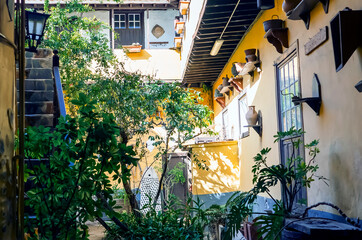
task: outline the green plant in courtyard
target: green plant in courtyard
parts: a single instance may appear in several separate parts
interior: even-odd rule
[[[114,113],[120,134],[120,140],[123,144],[127,145],[131,139],[136,139],[135,150],[140,159],[144,152],[141,141],[142,137],[156,127],[164,129],[166,136],[154,138],[154,146],[158,148],[159,153],[155,160],[159,161],[170,152],[174,152],[178,148],[182,148],[183,143],[199,135],[209,132],[207,128],[211,121],[210,117],[211,111],[205,106],[196,103],[200,98],[199,93],[192,93],[176,83],[164,83],[152,80],[152,78],[125,71],[122,64],[111,51],[108,39],[102,31],[109,28],[96,19],[82,18],[84,13],[92,10],[89,6],[81,4],[77,0],[72,0],[62,8],[58,5],[49,9],[51,15],[45,35],[44,46],[53,49],[58,49],[60,58],[60,71],[66,95],[71,99],[77,99],[80,93],[84,93],[92,97],[101,111]],[[133,210],[139,209],[137,202],[129,181],[121,181],[130,201]],[[168,160],[166,159],[162,172],[157,196],[161,195],[161,190],[167,170]],[[77,108],[72,106],[70,101],[70,111],[75,115]],[[121,169],[131,169],[133,165],[124,164]],[[200,161],[199,166],[205,165]],[[172,141],[177,144],[171,146]],[[128,174],[122,172],[122,176]],[[135,215],[139,214],[135,211]]]
[[[181,239],[179,240],[188,239],[199,240],[203,239],[205,226],[208,224],[208,220],[206,216],[206,211],[202,209],[202,203],[198,200],[194,201],[190,198],[188,198],[187,203],[180,208],[180,204],[177,199],[172,197],[165,203],[165,210],[162,212],[155,211],[152,205],[152,201],[149,201],[149,205],[144,206],[150,210],[140,219],[137,219],[134,214],[122,214],[120,218],[122,222],[126,223],[130,230],[126,232],[116,226],[113,226],[111,231],[107,232],[106,240],[123,239],[141,240],[146,239],[157,239],[161,240],[166,239]]]
[[[239,229],[246,216],[253,214],[252,210],[248,212],[248,207],[251,207],[256,199],[258,194],[265,193],[274,201],[273,213],[262,214],[254,219],[258,228],[259,235],[263,235],[264,239],[276,239],[283,225],[283,220],[287,217],[297,216],[295,212],[297,203],[296,199],[303,187],[310,187],[312,182],[316,179],[325,181],[325,178],[317,175],[318,166],[314,160],[319,152],[318,146],[318,140],[314,140],[308,144],[303,145],[301,139],[295,136],[300,136],[305,133],[300,129],[295,129],[293,126],[290,130],[283,132],[278,132],[274,142],[278,142],[285,138],[289,138],[293,147],[291,155],[287,159],[285,164],[281,164],[270,165],[267,160],[267,156],[272,148],[263,148],[254,158],[254,164],[252,168],[253,176],[253,181],[254,187],[247,193],[244,196],[235,207],[234,212],[228,216],[228,222],[233,227],[232,231],[227,234],[229,238]],[[282,200],[278,200],[271,195],[270,189],[278,184],[281,186]],[[296,153],[305,151],[309,159],[305,159],[302,155]]]
[[[79,99],[72,102],[79,107],[78,116],[61,118],[54,131],[50,133],[49,128],[40,127],[27,129],[25,145],[26,159],[39,159],[40,164],[35,165],[31,160],[34,187],[26,193],[28,197],[26,204],[34,211],[36,218],[26,220],[27,233],[31,233],[38,228],[39,239],[87,239],[86,221],[101,218],[103,211],[112,219],[117,218],[118,214],[111,209],[114,204],[109,176],[120,176],[126,181],[130,175],[129,169],[122,169],[124,174],[120,174],[123,164],[132,165],[137,163],[133,150],[118,141],[120,133],[113,114],[101,113],[95,110],[95,101],[90,101],[86,95],[80,94]],[[48,164],[41,163],[43,158],[49,158]],[[125,226],[116,221],[122,227],[126,229]]]

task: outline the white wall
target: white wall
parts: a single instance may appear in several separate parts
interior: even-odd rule
[[[203,9],[204,4],[206,4],[206,0],[195,0],[190,2],[188,18],[186,22],[185,27],[184,37],[182,45],[181,62],[181,72],[183,75],[191,49],[192,44],[193,46],[193,41],[196,30],[198,27],[201,16]]]
[[[175,35],[174,26],[174,22],[175,16],[180,15],[178,10],[169,9],[167,10],[153,10],[149,11],[148,18],[147,17],[147,10],[144,14],[145,37],[146,49],[161,49],[170,48],[174,47],[174,39]],[[157,38],[152,34],[152,30],[157,24],[163,28],[165,32],[161,37]],[[152,42],[165,42],[165,44],[152,44]]]
[[[93,11],[85,13],[83,13],[82,17],[86,17],[91,19],[94,18],[94,17],[108,25],[111,25],[110,20],[110,12],[108,11],[100,11],[96,10],[98,11]],[[107,37],[110,41],[111,38],[110,34],[110,30],[106,29],[102,31]]]

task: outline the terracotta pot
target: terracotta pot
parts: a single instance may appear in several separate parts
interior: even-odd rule
[[[225,87],[229,87],[230,85],[229,80],[228,82],[229,78],[227,76],[222,78],[223,79],[223,83],[222,86]]]
[[[295,8],[301,1],[302,0],[284,0],[283,5],[282,3],[282,8],[285,13],[287,13]]]
[[[255,54],[256,53],[256,49],[248,49],[244,50],[244,51],[246,55],[246,58],[245,58],[247,62],[251,62],[256,61],[257,58]]]
[[[283,27],[283,20],[280,20],[278,16],[277,15],[273,15],[271,20],[264,21],[263,24],[265,32],[266,32],[270,29],[281,28]],[[273,19],[273,17],[277,17],[277,19]]]
[[[246,119],[248,123],[248,125],[256,125],[257,120],[258,118],[258,114],[255,110],[255,106],[249,106],[249,110],[246,114]]]
[[[236,63],[234,64],[237,72],[240,73],[243,69],[245,65],[245,63]]]
[[[223,97],[223,93],[222,95],[218,89],[215,89],[214,96],[214,98],[221,97]]]

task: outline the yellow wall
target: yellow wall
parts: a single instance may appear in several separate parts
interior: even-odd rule
[[[336,14],[347,6],[355,10],[362,9],[362,3],[358,0],[349,1],[337,0],[330,1],[329,12],[325,14],[319,2],[311,13],[311,23],[308,31],[302,21],[293,21],[286,19],[286,15],[281,9],[282,0],[275,0],[276,8],[264,12],[241,42],[236,51],[214,85],[213,90],[222,83],[222,79],[226,74],[231,75],[231,62],[245,62],[244,50],[250,48],[257,48],[260,52],[262,73],[256,75],[253,82],[249,77],[244,78],[244,87],[250,87],[247,94],[251,95],[252,100],[248,105],[255,105],[257,110],[261,110],[263,118],[263,136],[259,137],[252,129],[250,136],[241,140],[240,190],[247,191],[252,187],[252,174],[253,156],[264,147],[272,147],[272,151],[269,155],[269,164],[279,163],[279,156],[278,145],[273,143],[273,136],[277,131],[276,84],[274,63],[280,55],[270,43],[264,38],[263,21],[271,19],[272,15],[276,14],[283,19],[288,30],[289,46],[298,41],[302,93],[302,97],[309,97],[312,92],[312,84],[313,72],[318,75],[322,89],[322,105],[319,117],[308,105],[303,104],[303,121],[306,144],[314,139],[319,139],[321,153],[317,156],[317,161],[320,167],[318,174],[330,179],[329,187],[320,181],[314,182],[308,192],[308,205],[323,201],[331,202],[341,207],[350,217],[362,217],[362,127],[362,95],[353,86],[361,80],[362,73],[361,48],[357,49],[342,70],[336,74],[331,36],[329,28],[329,40],[319,47],[309,55],[304,54],[304,45],[324,26],[330,26],[330,21]],[[221,113],[221,107],[214,101],[215,116]],[[271,192],[280,197],[280,191],[278,187]],[[230,99],[226,98],[228,104],[238,93],[234,94]],[[330,211],[326,208],[319,208],[319,210]]]
[[[0,41],[0,175],[2,176],[0,180],[0,188],[2,192],[0,195],[0,225],[6,231],[0,231],[0,239],[15,239],[16,214],[15,195],[16,189],[15,182],[12,182],[12,174],[15,174],[16,169],[13,161],[14,149],[15,119],[16,112],[15,107],[16,96],[15,93],[15,54],[13,48]],[[10,21],[6,4],[6,0],[0,0],[0,33],[2,34],[12,42],[14,42],[14,21]],[[9,120],[8,114],[11,110],[13,118]],[[6,194],[2,194],[4,190]]]
[[[192,174],[193,178],[192,185],[192,191],[193,195],[211,194],[220,193],[225,193],[237,191],[239,188],[239,175],[240,177],[238,155],[237,157],[238,148],[237,141],[229,141],[227,142],[220,142],[210,143],[191,145],[192,153],[197,155],[198,160],[206,160],[205,164],[210,168],[207,170],[203,170],[198,167],[193,158],[192,165]]]

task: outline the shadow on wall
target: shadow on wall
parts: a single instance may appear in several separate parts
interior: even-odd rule
[[[137,53],[130,53],[132,52],[126,53],[128,57],[132,60],[147,60],[151,57],[153,56],[147,52],[147,50],[142,49],[141,52]]]
[[[197,158],[200,160],[204,160],[209,169],[207,170],[200,169],[194,161],[193,164],[193,176],[192,191],[194,195],[213,194],[219,194],[237,191],[239,188],[240,171],[238,158],[237,143],[236,141],[229,141],[231,142],[213,143],[201,145],[194,145],[193,149],[193,153],[197,154]]]

